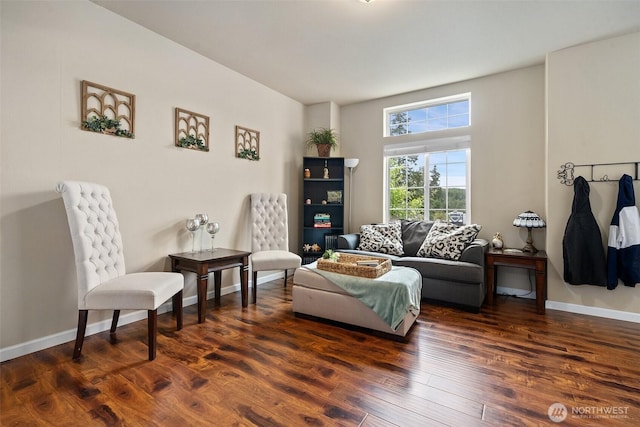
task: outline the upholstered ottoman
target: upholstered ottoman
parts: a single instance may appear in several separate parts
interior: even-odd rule
[[[398,337],[405,337],[416,320],[420,311],[420,301],[422,278],[419,272],[411,268],[405,267],[394,267],[391,271],[376,279],[357,278],[360,284],[371,287],[393,286],[406,287],[407,298],[396,295],[387,299],[395,300],[411,300],[402,304],[406,306],[406,312],[400,318],[397,311],[393,322],[383,319],[379,313],[381,311],[377,304],[367,301],[368,305],[355,296],[359,291],[350,293],[338,284],[340,277],[345,275],[316,270],[315,263],[298,268],[294,274],[292,291],[293,299],[293,310],[296,315],[305,315],[369,329],[386,335]],[[396,323],[395,328],[389,323]]]

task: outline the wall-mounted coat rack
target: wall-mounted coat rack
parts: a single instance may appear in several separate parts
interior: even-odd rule
[[[581,175],[589,182],[601,182],[616,181],[625,173],[629,174],[636,181],[640,180],[639,175],[640,161],[633,162],[603,163],[577,165],[571,162],[568,162],[561,166],[557,173],[557,178],[561,180],[561,183],[569,186],[573,185],[575,177],[573,172],[577,168],[585,168],[590,175],[590,179],[588,179],[586,174]],[[601,174],[599,178],[596,178],[596,173],[598,168],[605,168],[608,170],[619,165],[621,169],[625,169],[629,171],[621,171],[618,177],[609,178],[609,174]]]

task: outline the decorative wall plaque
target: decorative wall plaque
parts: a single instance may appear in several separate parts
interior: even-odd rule
[[[235,141],[236,147],[236,157],[256,161],[260,159],[259,154],[259,142],[260,132],[255,130],[244,128],[236,125],[236,137]]]
[[[179,108],[175,108],[175,145],[180,147],[204,151],[209,151],[209,118],[210,117]]]
[[[134,138],[135,116],[135,95],[122,91],[84,80],[81,83],[81,129],[89,131],[114,135],[123,137]]]

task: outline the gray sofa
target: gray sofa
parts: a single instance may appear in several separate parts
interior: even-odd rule
[[[487,289],[485,281],[485,253],[488,249],[488,241],[483,239],[475,239],[463,252],[459,260],[455,261],[435,258],[418,257],[416,254],[428,232],[432,224],[431,222],[402,220],[402,239],[404,255],[400,256],[357,250],[360,239],[359,233],[346,234],[338,236],[337,248],[338,252],[344,252],[389,258],[393,265],[413,267],[421,273],[423,278],[422,291],[422,298],[429,300],[451,304],[473,312],[478,312],[485,298]]]

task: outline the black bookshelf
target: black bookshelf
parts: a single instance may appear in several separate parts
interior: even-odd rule
[[[325,158],[317,157],[303,157],[303,207],[301,251],[304,265],[315,261],[328,249],[335,249],[337,245],[337,235],[344,233],[344,158],[332,157]],[[325,178],[325,168],[326,168],[329,176]],[[316,250],[308,249],[314,245]]]

